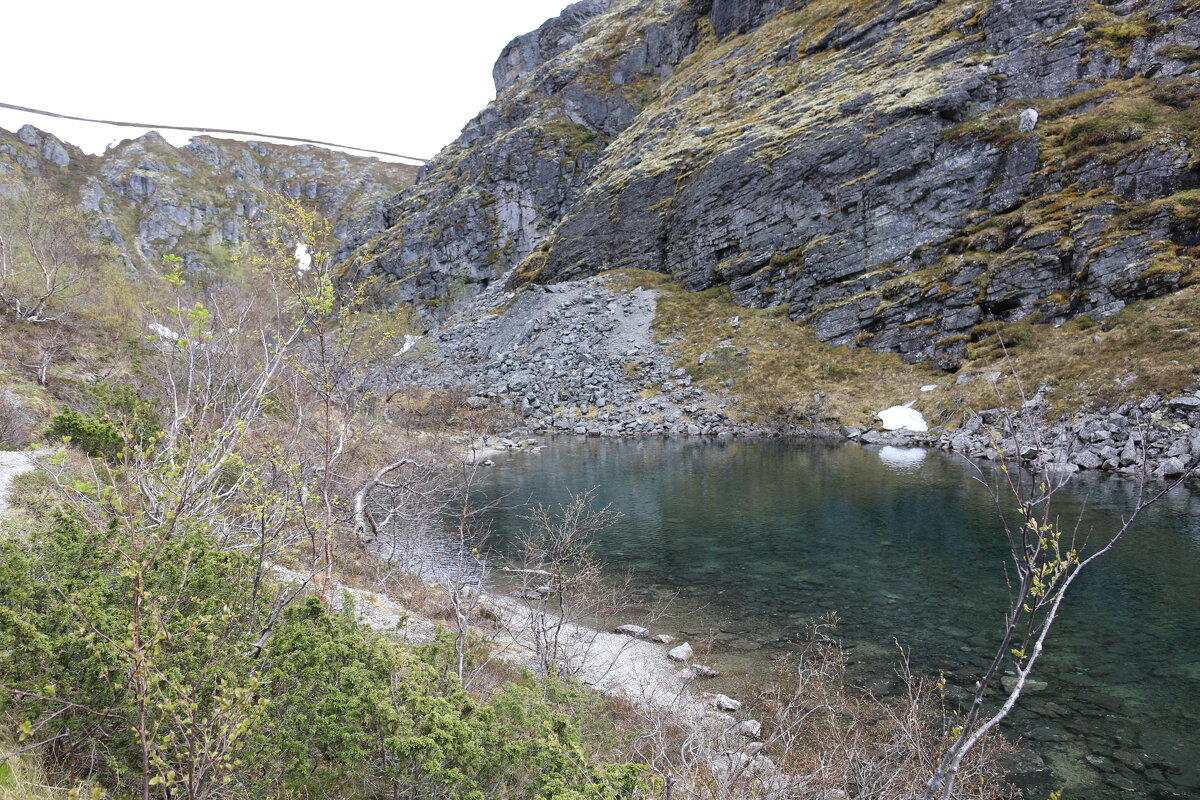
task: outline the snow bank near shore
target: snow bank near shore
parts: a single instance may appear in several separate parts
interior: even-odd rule
[[[922,414],[908,405],[904,406],[893,406],[878,412],[877,415],[881,420],[883,428],[887,430],[895,430],[904,429],[915,432],[928,432],[928,426]]]

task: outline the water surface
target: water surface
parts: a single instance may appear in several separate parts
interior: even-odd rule
[[[835,611],[841,618],[840,635],[851,648],[854,681],[893,676],[898,642],[910,649],[915,667],[932,673],[941,668],[964,689],[974,683],[996,644],[1006,600],[1004,568],[1008,550],[990,490],[978,480],[1000,477],[938,452],[833,444],[636,440],[557,439],[540,453],[503,456],[485,476],[482,496],[508,498],[493,516],[499,558],[510,552],[525,502],[558,503],[587,488],[623,515],[618,525],[596,537],[592,547],[613,573],[630,572],[647,603],[673,597],[672,613],[655,628],[712,644],[711,662],[731,676],[766,676],[771,659],[795,646],[810,619]],[[1037,671],[1050,688],[1023,698],[1008,730],[1038,751],[1056,773],[1048,788],[1068,787],[1067,797],[1200,797],[1200,493],[1180,489],[1149,510],[1117,549],[1077,580]],[[1133,508],[1137,485],[1128,479],[1077,475],[1059,498],[1061,522],[1099,538]]]

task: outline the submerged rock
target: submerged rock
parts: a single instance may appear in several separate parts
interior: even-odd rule
[[[1032,693],[1044,691],[1048,688],[1048,682],[1031,678],[1027,678],[1022,688],[1023,693]],[[1017,680],[1016,676],[1005,675],[1001,677],[1001,683],[1005,692],[1011,693],[1016,686]]]

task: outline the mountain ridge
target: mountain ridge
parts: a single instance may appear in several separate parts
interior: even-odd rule
[[[867,347],[953,370],[995,327],[1034,315],[1056,325],[1085,313],[1101,320],[1131,302],[1172,292],[1192,281],[1200,242],[1199,15],[1190,0],[1143,3],[1017,0],[955,4],[913,0],[892,3],[761,0],[583,1],[505,48],[494,71],[499,97],[426,167],[416,185],[392,198],[378,224],[343,252],[348,277],[385,275],[403,300],[423,302],[493,286],[574,279],[622,267],[669,273],[693,289],[729,285],[735,303],[750,307],[784,306],[828,343]],[[1022,131],[1029,108],[1041,119]]]
[[[94,220],[102,237],[111,242],[127,270],[142,270],[158,264],[164,254],[178,255],[191,276],[202,280],[226,270],[234,249],[253,235],[253,224],[270,206],[274,195],[306,199],[334,221],[334,235],[340,240],[365,218],[379,213],[384,199],[415,180],[417,168],[305,145],[297,146],[196,136],[184,147],[175,147],[154,131],[119,143],[100,155],[92,155],[28,124],[13,133],[0,128],[0,183],[26,185],[39,179],[69,194]]]

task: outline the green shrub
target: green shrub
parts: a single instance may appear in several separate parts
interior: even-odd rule
[[[53,439],[67,438],[70,442],[92,456],[115,458],[121,454],[127,441],[141,448],[149,444],[160,434],[159,416],[152,403],[141,397],[132,385],[121,383],[97,382],[84,388],[80,404],[90,409],[87,414],[65,407],[52,418],[46,435]]]
[[[454,650],[450,636],[413,650],[360,624],[348,604],[342,613],[330,613],[315,596],[285,611],[262,648],[254,646],[270,615],[270,596],[254,558],[216,548],[208,531],[187,524],[170,531],[146,527],[139,531],[59,513],[40,531],[0,542],[0,720],[27,740],[62,736],[44,752],[47,764],[62,773],[87,772],[120,798],[149,782],[167,796],[192,796],[183,784],[203,780],[229,797],[446,800],[450,799],[617,800],[644,795],[644,766],[602,762],[581,730],[595,709],[589,694],[576,684],[523,677],[486,702],[467,693],[444,664]],[[149,774],[143,770],[142,716],[151,753]],[[145,691],[139,692],[135,673],[145,679]]]
[[[89,455],[98,457],[115,458],[124,450],[124,438],[114,425],[105,418],[101,417],[86,416],[64,406],[61,411],[52,417],[50,425],[46,433],[52,439],[69,441]]]

